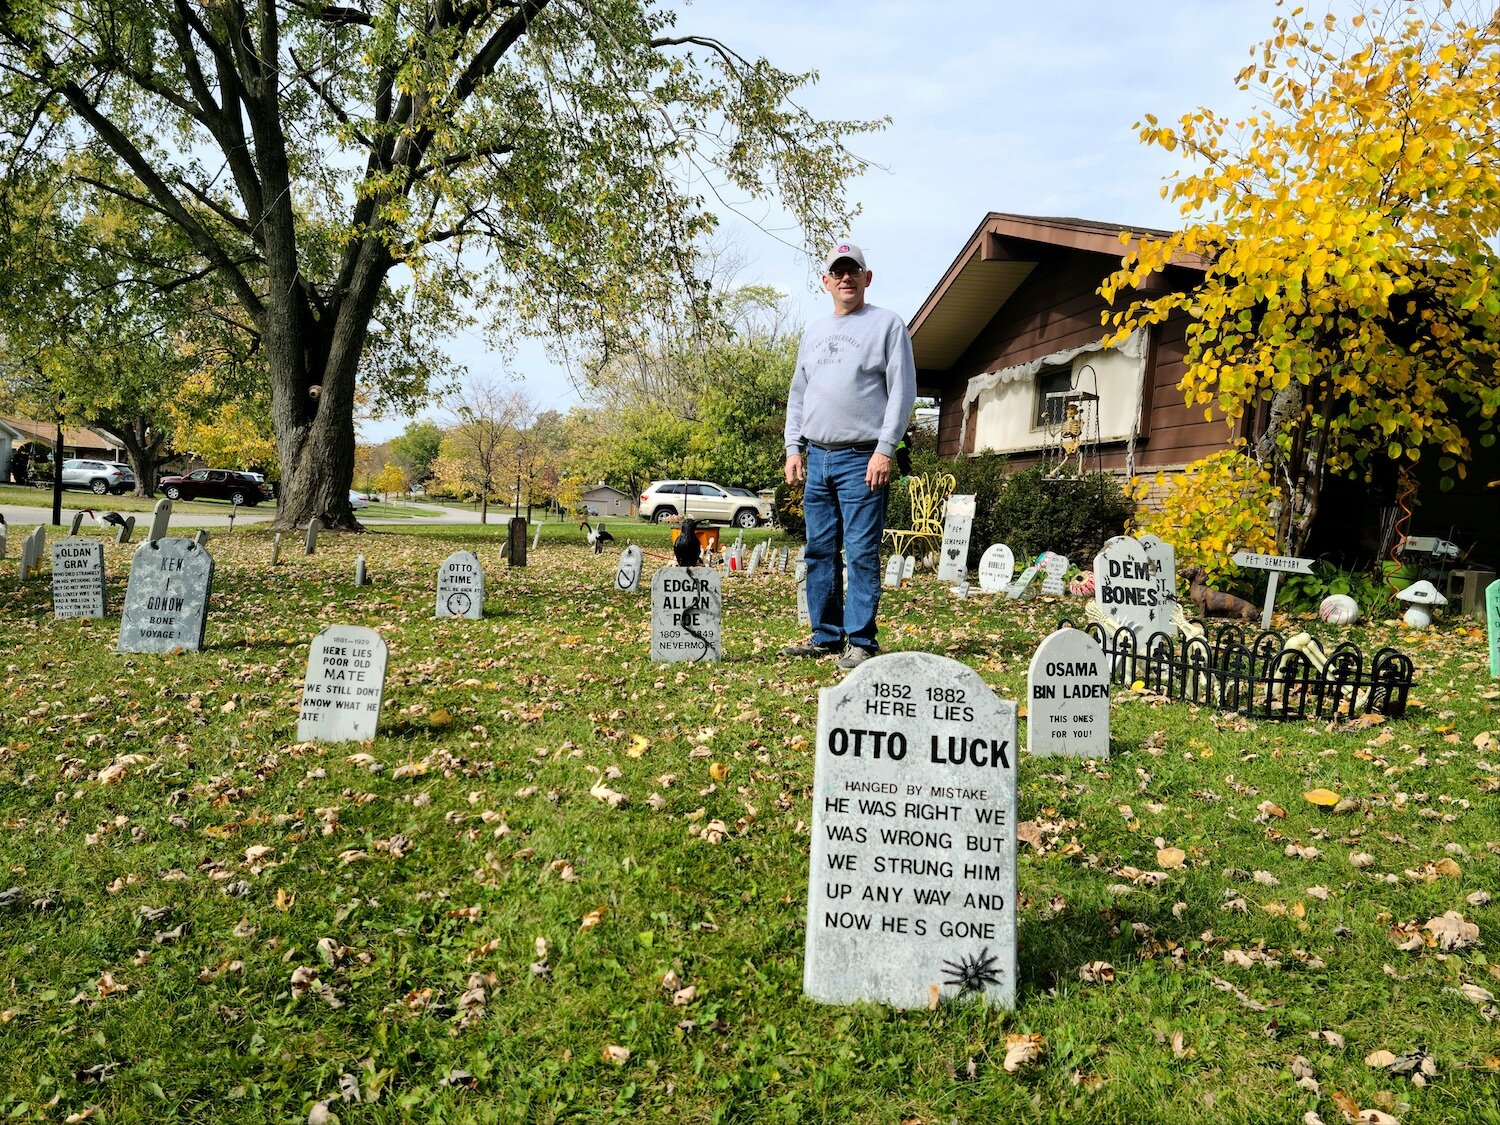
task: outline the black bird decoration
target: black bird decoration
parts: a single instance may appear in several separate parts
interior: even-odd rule
[[[587,521],[583,521],[579,528],[585,531],[587,541],[593,546],[595,554],[601,554],[605,543],[614,542],[614,537],[605,527],[602,522],[596,529]]]
[[[689,518],[683,522],[678,536],[673,545],[673,554],[678,565],[684,567],[693,567],[702,565],[701,545],[697,535],[698,522]]]
[[[126,526],[126,519],[118,513],[111,511],[104,514],[100,519],[104,523],[120,527]]]

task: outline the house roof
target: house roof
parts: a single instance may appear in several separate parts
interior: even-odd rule
[[[15,432],[22,443],[36,442],[51,448],[57,429],[53,423],[10,417],[0,420],[7,427]],[[118,450],[122,448],[119,442],[88,428],[64,426],[63,431],[63,444],[65,448]]]
[[[1030,216],[992,212],[983,219],[909,323],[917,371],[948,371],[1040,262],[1061,252],[1073,251],[1100,255],[1117,260],[1143,236],[1161,238],[1171,235],[1170,231],[1074,218]],[[1172,264],[1198,271],[1205,269],[1208,262],[1198,255],[1180,255]]]
[[[585,497],[593,495],[602,491],[611,492],[623,498],[630,495],[618,489],[601,482],[601,483],[592,486],[583,493]]]

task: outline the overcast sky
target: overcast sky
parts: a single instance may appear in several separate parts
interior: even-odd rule
[[[848,235],[865,250],[875,277],[868,298],[909,320],[988,211],[1057,216],[1169,228],[1180,223],[1174,206],[1159,196],[1163,179],[1181,165],[1179,157],[1140,144],[1131,126],[1149,112],[1169,122],[1202,105],[1231,115],[1251,108],[1232,80],[1254,46],[1270,36],[1275,0],[944,0],[835,3],[830,0],[705,0],[679,8],[678,32],[717,36],[746,55],[763,55],[785,70],[818,70],[821,80],[800,99],[813,113],[829,118],[891,117],[885,132],[855,138],[853,148],[875,166],[849,189],[864,209]],[[746,263],[738,281],[770,284],[794,299],[803,322],[827,312],[828,298],[817,286],[819,266],[788,246],[799,241],[778,213],[760,210],[723,224]],[[524,345],[512,365],[542,407],[565,410],[578,401],[565,372],[540,345]],[[476,335],[453,340],[452,354],[475,372],[501,373]],[[379,441],[401,432],[404,419],[362,426],[364,440]],[[1306,4],[1321,16],[1327,2]]]

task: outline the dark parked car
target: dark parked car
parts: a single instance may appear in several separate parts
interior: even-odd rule
[[[162,478],[159,484],[161,490],[170,500],[221,499],[236,505],[255,506],[267,497],[259,483],[245,474],[231,470],[211,469],[200,469],[182,476],[170,476]]]

